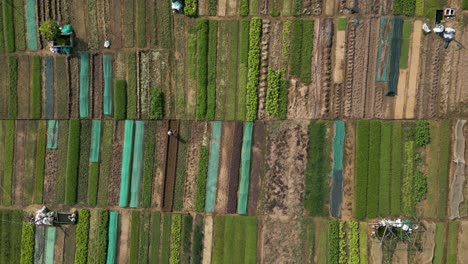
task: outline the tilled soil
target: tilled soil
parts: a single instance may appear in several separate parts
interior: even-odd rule
[[[198,172],[198,166],[200,151],[200,149],[204,135],[205,128],[207,123],[203,122],[193,122],[190,131],[191,131],[189,141],[187,152],[187,171],[185,188],[184,203],[184,210],[189,211],[193,211],[194,209],[195,196],[196,180]]]
[[[109,178],[108,183],[109,183],[108,188],[108,204],[112,206],[113,205],[117,205],[119,200],[120,184],[121,171],[122,161],[123,145],[124,133],[124,121],[117,121],[114,125],[114,132],[112,146],[112,153],[111,166]]]
[[[30,81],[29,77],[31,69],[30,68],[30,57],[25,55],[18,57],[18,72],[21,73],[21,77],[18,80],[18,90],[17,88],[18,96],[18,102],[22,102],[18,106],[18,113],[17,117],[20,119],[26,119],[30,117],[29,114],[30,108],[29,110],[30,104],[30,95],[29,91]]]
[[[422,243],[421,246],[422,250],[420,252],[416,252],[416,256],[412,259],[411,258],[412,263],[431,264],[434,255],[435,239],[435,235],[436,225],[435,223],[423,221],[421,224],[422,224],[423,228],[425,228],[424,232],[421,236]]]
[[[129,230],[131,225],[130,222],[130,211],[126,210],[122,210],[120,213],[120,222],[119,224],[120,228],[119,233],[119,237],[118,242],[119,240],[118,249],[118,255],[117,259],[118,259],[117,263],[128,263],[129,254],[129,248],[130,230]]]
[[[56,195],[55,193],[57,177],[58,154],[58,150],[46,150],[45,165],[44,191],[44,197],[43,199],[45,204],[54,204]]]
[[[23,205],[22,197],[23,199],[23,175],[25,163],[26,140],[26,136],[27,128],[26,130],[27,122],[24,120],[17,120],[16,122],[14,152],[14,165],[12,179],[13,192],[12,203],[15,205]]]
[[[54,249],[55,252],[54,257],[54,262],[57,263],[63,263],[65,238],[66,234],[65,234],[63,229],[59,228],[57,228],[56,231],[56,237]]]
[[[70,118],[79,118],[79,63],[79,58],[77,57],[69,57],[68,59],[67,57],[68,65],[69,86],[70,88]]]
[[[162,202],[164,183],[166,164],[167,146],[167,142],[168,138],[167,135],[168,127],[168,123],[164,121],[158,121],[156,127],[156,147],[155,164],[155,168],[153,194],[152,206],[159,210],[162,206]]]
[[[203,235],[204,233],[203,240],[203,252],[202,263],[205,264],[211,264],[211,260],[213,243],[213,217],[210,215],[206,215],[205,219],[204,220],[204,226]]]
[[[344,168],[343,173],[343,198],[341,210],[341,216],[343,220],[353,219],[353,212],[354,190],[354,163],[355,141],[355,125],[351,122],[346,122],[346,135],[344,143],[344,147],[343,164]]]
[[[252,157],[250,176],[249,192],[248,211],[249,215],[255,215],[257,211],[258,200],[259,192],[259,187],[261,178],[264,174],[264,167],[265,145],[265,136],[264,138],[265,130],[265,126],[263,122],[256,122],[254,126],[253,134],[252,151]]]
[[[103,100],[102,96],[103,92],[103,83],[102,60],[102,55],[100,54],[93,54],[93,60],[94,62],[92,66],[92,74],[93,78],[91,79],[92,81],[93,93],[92,98],[93,96],[93,106],[92,117],[97,119],[101,119],[102,115],[102,110]]]
[[[167,160],[165,169],[164,190],[162,209],[163,211],[168,212],[172,211],[173,205],[175,185],[176,169],[177,158],[178,146],[178,139],[175,135],[168,138]],[[169,129],[173,131],[179,130],[179,121],[169,121]],[[166,138],[167,136],[167,132],[166,130]]]
[[[226,213],[228,197],[229,171],[233,144],[234,122],[224,122],[223,125],[221,140],[221,144],[219,166],[219,170],[218,174],[216,195],[215,212],[220,213]]]

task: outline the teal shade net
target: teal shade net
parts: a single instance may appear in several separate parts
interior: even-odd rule
[[[104,54],[106,55],[103,55],[103,70],[104,86],[103,107],[103,111],[104,115],[111,115],[112,113],[112,99],[113,101],[112,95],[113,91],[112,90],[112,55],[108,54]]]
[[[112,210],[109,214],[108,236],[107,258],[106,263],[109,264],[115,264],[116,262],[117,243],[118,235],[118,213]]]
[[[91,143],[90,158],[90,162],[99,162],[100,139],[101,137],[101,129],[102,125],[101,124],[101,120],[93,120],[92,123],[92,134]]]
[[[252,139],[253,131],[253,122],[245,122],[244,125],[244,130],[242,146],[241,155],[240,185],[239,186],[238,202],[237,213],[240,214],[247,214],[248,197],[249,189],[250,172],[251,156]]]
[[[220,143],[222,128],[222,122],[216,120],[213,124],[211,142],[210,147],[207,184],[206,189],[205,212],[214,212],[215,206],[216,195],[217,185],[217,180],[219,163],[220,147]]]
[[[48,120],[47,137],[47,149],[57,149],[58,137],[58,135],[59,121],[55,120]]]
[[[140,191],[140,185],[142,165],[143,151],[144,125],[144,121],[136,121],[135,128],[135,136],[133,148],[133,158],[131,186],[130,197],[130,207],[135,208],[138,206],[139,197]]]
[[[119,207],[127,207],[128,205],[130,177],[131,169],[131,164],[133,144],[134,120],[126,120],[125,122],[124,137],[124,141],[122,158],[121,173],[121,180],[119,202]]]
[[[29,50],[33,51],[37,51],[38,49],[37,31],[36,24],[36,0],[26,0],[26,27],[28,42],[27,40],[28,48]]]
[[[55,243],[56,237],[56,227],[52,227],[47,227],[46,238],[46,244],[45,251],[44,264],[53,264],[54,262]]]
[[[81,118],[87,118],[89,114],[89,54],[87,53],[82,53],[80,56],[80,93],[79,97],[80,115]]]

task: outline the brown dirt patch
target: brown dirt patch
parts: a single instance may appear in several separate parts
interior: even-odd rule
[[[75,225],[72,225],[68,226],[64,226],[60,227],[63,228],[65,235],[63,249],[64,247],[63,258],[63,263],[74,263],[74,259],[76,242],[76,227]]]
[[[334,1],[325,1],[324,15],[325,14],[327,16],[332,16],[334,15],[336,0],[332,0]]]
[[[378,118],[382,118],[383,91],[376,89],[375,74],[378,64],[376,60],[377,56],[378,48],[378,41],[379,35],[380,23],[379,19],[375,18],[370,18],[367,23],[369,24],[368,35],[366,37],[365,41],[367,41],[368,50],[365,54],[365,57],[363,69],[365,69],[366,78],[362,88],[364,95],[365,93],[364,108],[364,117],[369,118],[377,117]]]
[[[333,77],[334,82],[339,84],[343,83],[344,77],[344,61],[345,55],[346,35],[346,31],[342,30],[341,31],[337,31],[335,45],[335,61]]]
[[[227,4],[226,5],[227,9],[226,14],[229,16],[236,16],[238,14],[237,9],[237,0],[227,0]]]
[[[108,196],[108,205],[116,205],[118,204],[120,188],[120,183],[122,160],[123,147],[124,129],[124,121],[118,121],[114,123],[114,132],[112,146],[112,151],[111,168],[109,177]]]
[[[411,46],[409,62],[409,75],[408,88],[406,96],[406,101],[405,118],[410,119],[414,118],[415,114],[415,108],[416,94],[418,85],[419,73],[420,61],[421,39],[421,32],[422,22],[418,20],[414,22],[411,41]]]
[[[79,63],[79,58],[77,57],[69,57],[68,59],[67,57],[68,65],[68,72],[70,92],[70,118],[79,118]]]
[[[184,200],[183,204],[186,211],[193,211],[194,209],[195,196],[196,180],[198,172],[198,166],[201,144],[204,136],[204,132],[206,127],[206,122],[192,122],[190,130],[190,135],[189,142],[187,150],[187,172],[186,179]]]
[[[219,0],[218,3],[218,7],[217,16],[221,16],[220,17],[226,16],[226,4],[227,0]]]
[[[205,264],[211,264],[211,260],[213,241],[213,217],[210,215],[206,215],[204,222],[203,251],[202,263]]]
[[[174,196],[175,185],[176,169],[177,158],[178,146],[178,139],[174,136],[168,137],[167,132],[166,130],[166,136],[168,138],[167,161],[165,169],[164,192],[162,210],[166,212],[172,211]],[[179,121],[169,121],[169,129],[173,131],[179,131]]]
[[[400,69],[399,72],[399,76],[398,83],[397,87],[398,93],[395,97],[396,98],[395,103],[395,109],[394,118],[397,119],[403,119],[405,115],[405,101],[407,100],[408,80],[408,70],[406,69]]]
[[[56,236],[54,254],[54,262],[57,263],[63,263],[64,252],[65,236],[64,230],[62,228],[58,227],[57,229],[56,227]]]
[[[397,244],[395,251],[393,255],[393,263],[396,264],[407,264],[408,262],[408,244],[401,242]]]
[[[122,210],[120,213],[120,228],[119,232],[120,236],[118,242],[118,263],[128,263],[129,251],[129,242],[130,232],[129,230],[131,225],[130,224],[130,211],[128,210]]]
[[[90,80],[92,80],[93,92],[93,99],[92,103],[93,103],[92,117],[97,119],[101,119],[102,115],[102,110],[103,100],[102,96],[103,92],[103,83],[102,60],[102,55],[100,54],[94,54],[93,57],[92,74],[93,78]]]
[[[368,239],[368,246],[370,247],[369,251],[370,255],[369,254],[370,259],[370,263],[383,263],[382,260],[383,260],[382,251],[379,241],[375,239]]]
[[[215,212],[220,213],[226,213],[228,198],[229,169],[230,165],[230,156],[232,152],[232,141],[234,130],[234,122],[224,122],[222,130],[221,142],[220,146],[221,146],[220,154],[219,169],[217,183],[217,191],[215,207]]]
[[[55,204],[56,191],[55,193],[57,179],[58,161],[58,150],[46,150],[45,168],[44,191],[44,198],[43,200],[45,204]]]
[[[418,252],[417,252],[416,256],[412,259],[411,258],[412,263],[431,264],[433,259],[435,243],[435,235],[436,225],[435,223],[423,221],[422,224],[425,229],[425,230],[421,237],[421,246],[422,250]]]
[[[75,51],[83,51],[87,50],[88,39],[86,29],[87,31],[87,26],[86,19],[88,11],[87,1],[73,1],[69,3],[72,5],[69,7],[70,13],[70,17],[69,17],[71,25],[75,25],[74,28],[76,39],[76,47]]]
[[[251,170],[250,175],[249,196],[248,207],[248,211],[249,215],[255,215],[257,211],[258,200],[259,192],[259,187],[261,178],[264,174],[265,167],[264,165],[265,143],[265,136],[264,138],[265,130],[265,126],[263,122],[256,122],[254,125],[253,137]]]
[[[233,144],[230,162],[229,175],[228,194],[228,198],[227,213],[232,214],[236,213],[237,207],[237,196],[239,185],[239,180],[241,157],[241,152],[243,137],[243,122],[235,122],[234,131],[232,141],[233,139]]]
[[[457,259],[457,263],[468,263],[468,239],[466,239],[468,236],[468,221],[460,221],[459,224],[459,231],[458,238],[459,236],[458,242]],[[463,238],[465,239],[460,239]]]
[[[346,122],[346,135],[344,141],[344,151],[343,164],[344,168],[343,172],[343,199],[341,207],[341,218],[344,220],[349,220],[353,219],[354,190],[354,163],[355,141],[355,124],[351,122]]]
[[[24,55],[18,57],[18,73],[21,73],[21,77],[18,80],[18,87],[17,91],[18,95],[18,102],[22,102],[18,104],[18,112],[17,119],[25,119],[29,118],[29,111],[30,101],[29,103],[30,98],[29,89],[30,81],[29,77],[30,71],[30,63],[29,56]]]
[[[198,3],[198,12],[200,16],[206,16],[208,13],[207,6],[208,8],[208,0],[199,0]]]
[[[156,147],[155,164],[155,168],[153,194],[152,207],[159,209],[162,207],[162,198],[164,182],[165,168],[166,164],[167,146],[167,139],[168,123],[163,121],[158,121],[156,125]]]
[[[283,31],[282,23],[279,21],[272,21],[270,25],[271,25],[270,29],[269,50],[268,57],[269,55],[268,62],[268,67],[269,67],[275,70],[279,70],[281,66],[282,54],[281,56],[282,48],[282,29]]]
[[[14,150],[14,165],[12,178],[13,186],[13,192],[12,203],[15,205],[22,205],[23,203],[22,199],[23,195],[23,178],[25,161],[26,141],[26,134],[27,128],[26,130],[27,122],[24,120],[17,120],[16,122]]]
[[[356,118],[364,118],[364,112],[366,99],[366,71],[368,62],[367,58],[369,50],[369,42],[370,24],[368,20],[363,20],[365,21],[360,21],[359,27],[356,27],[355,47],[354,52],[355,52],[353,65],[354,69],[363,69],[361,70],[354,70],[352,85],[353,92],[352,93],[352,116]]]

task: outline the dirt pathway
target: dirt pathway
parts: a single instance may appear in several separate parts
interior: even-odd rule
[[[211,264],[211,260],[213,241],[213,218],[211,215],[207,215],[204,220],[204,229],[203,248],[203,252],[202,263],[205,264]]]
[[[408,98],[407,92],[408,84],[408,70],[406,69],[400,69],[399,71],[399,75],[397,89],[398,93],[395,97],[395,101],[394,118],[397,119],[403,119],[405,116],[405,102]]]
[[[382,251],[380,247],[380,243],[377,240],[373,239],[368,239],[368,243],[370,255],[369,256],[370,260],[369,262],[373,264],[380,264],[384,263],[381,261],[383,260]]]
[[[128,263],[129,252],[129,240],[130,234],[129,236],[130,222],[130,211],[128,210],[123,210],[121,211],[120,212],[120,226],[119,224],[120,229],[119,232],[120,236],[118,240],[118,250],[117,248],[118,254],[118,259],[117,263]]]
[[[343,83],[344,75],[344,60],[345,56],[346,36],[346,31],[344,30],[339,30],[336,35],[335,46],[335,51],[334,56],[335,58],[334,63],[333,80],[334,82],[339,84]]]
[[[421,41],[422,31],[420,30],[422,26],[422,21],[416,20],[413,25],[410,54],[409,61],[409,75],[408,88],[406,97],[405,119],[411,119],[415,117],[415,108],[416,94],[419,81],[420,56],[421,46]]]

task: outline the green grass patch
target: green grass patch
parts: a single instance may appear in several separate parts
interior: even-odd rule
[[[47,125],[46,121],[39,121],[37,135],[37,140],[35,162],[35,188],[33,198],[34,204],[42,204],[43,200],[44,179],[45,169],[45,159],[47,139],[46,135],[47,131]]]
[[[367,227],[367,223],[365,222],[360,222],[359,225],[359,243],[360,251],[359,249],[360,255],[360,263],[363,264],[367,264],[368,262],[368,250]]]
[[[31,119],[41,119],[42,106],[41,75],[41,57],[34,55],[32,56],[31,69],[31,83],[30,88],[31,86],[30,100],[31,104],[30,108],[31,114]]]
[[[34,225],[30,223],[24,222],[22,223],[21,242],[21,247],[20,264],[29,264],[34,262],[34,244],[35,240],[34,233]]]
[[[154,119],[159,120],[163,119],[165,114],[164,110],[165,108],[165,100],[163,91],[159,88],[156,88],[151,90],[151,95],[150,101],[151,105],[150,106],[150,119]]]
[[[321,121],[313,121],[308,125],[309,139],[308,159],[305,174],[305,183],[304,206],[310,215],[315,216],[322,216],[326,214],[324,207],[326,202],[329,188],[327,182],[328,175],[331,166],[330,162],[330,158],[328,153],[330,144],[330,140],[327,135],[328,123]]]
[[[355,195],[355,201],[354,216],[358,219],[364,219],[366,215],[367,209],[367,193],[368,179],[369,157],[369,122],[365,120],[357,121],[356,134],[356,147],[355,170],[355,181],[354,185]]]
[[[293,2],[292,10],[293,16],[301,16],[302,14],[302,12],[303,0],[292,0]]]
[[[207,96],[208,74],[208,59],[209,37],[209,21],[206,19],[197,20],[196,50],[196,65],[188,65],[189,67],[196,68],[197,76],[197,95],[196,118],[199,120],[205,119],[207,110]],[[190,52],[191,42],[188,44],[189,54]]]
[[[193,264],[200,264],[202,263],[203,245],[203,228],[202,224],[196,223],[194,229],[193,233],[192,252],[192,257],[191,259]]]
[[[290,69],[289,73],[294,76],[299,77],[301,74],[301,65],[302,53],[301,55],[303,40],[303,20],[296,19],[298,20],[292,20],[291,24],[290,45]]]
[[[125,80],[114,80],[114,117],[115,119],[119,119],[121,120],[126,118],[127,98],[127,84]]]
[[[159,212],[152,212],[151,215],[151,232],[150,237],[151,241],[150,245],[150,249],[149,263],[154,264],[159,263],[159,250],[161,235],[160,226],[161,220],[161,216]]]
[[[328,223],[328,263],[339,263],[340,252],[339,243],[340,239],[339,234],[340,225],[339,221],[335,220],[329,220]]]
[[[197,13],[198,5],[198,0],[187,0],[185,1],[184,10],[184,14],[187,16],[192,17],[196,17],[198,12]]]
[[[181,254],[181,258],[180,256],[181,263],[190,263],[190,253],[192,234],[192,230],[193,220],[191,214],[186,214],[188,215],[183,215],[181,239],[181,248],[180,250]]]
[[[130,119],[136,119],[137,115],[136,111],[137,105],[137,82],[136,54],[133,52],[127,54],[127,79],[126,96],[127,118]],[[116,95],[118,91],[114,87]]]
[[[143,211],[140,216],[139,237],[139,248],[140,248],[138,252],[138,263],[149,263],[149,257],[150,235],[150,212],[148,211]]]
[[[403,152],[402,150],[403,142],[402,126],[401,122],[394,122],[392,130],[392,162],[391,171],[392,171],[390,199],[390,209],[391,215],[400,215],[401,209],[401,198],[402,176]]]
[[[5,0],[3,3],[3,30],[5,41],[5,51],[11,53],[15,51],[15,28],[14,11],[13,0]]]
[[[156,131],[156,122],[148,122],[145,129],[146,131],[144,135],[144,154],[143,177],[143,182],[141,188],[140,204],[142,208],[147,208],[151,207],[152,190],[154,173],[155,150],[156,138],[155,139]]]
[[[200,156],[198,164],[198,172],[196,182],[195,205],[195,212],[204,212],[205,204],[206,189],[208,169],[209,154],[209,150],[207,146],[202,146],[200,150]]]
[[[212,263],[214,264],[223,263],[223,255],[224,247],[225,239],[224,241],[225,226],[225,222],[227,218],[228,217],[215,217],[214,219],[213,236]]]
[[[246,107],[247,111],[246,116],[246,121],[252,121],[256,119],[258,106],[258,93],[257,89],[259,82],[260,51],[260,39],[262,23],[261,19],[258,17],[253,17],[250,23],[249,36],[249,43],[248,66],[248,79],[246,92],[247,96]]]
[[[367,218],[376,218],[379,212],[379,195],[380,159],[380,153],[381,131],[381,121],[371,120],[369,127],[369,144],[368,169],[367,192]]]
[[[68,82],[67,69],[67,62],[65,57],[59,57],[55,57],[55,67],[54,71],[55,83],[55,93],[56,91],[55,100],[55,112],[57,116],[57,119],[69,119],[69,104],[70,98],[69,93],[70,91]]]
[[[160,258],[160,263],[165,264],[169,263],[171,249],[170,245],[171,241],[171,215],[169,214],[163,214],[162,234],[161,243],[161,248],[160,253],[161,251]]]
[[[79,161],[78,177],[77,194],[77,199],[78,203],[83,204],[87,202],[87,198],[88,184],[89,178],[90,162],[89,164],[91,141],[91,120],[83,120],[81,124],[80,132],[80,136]]]
[[[430,143],[430,125],[428,121],[426,120],[419,120],[416,122],[415,133],[415,142],[418,147],[421,147],[426,145]]]
[[[3,206],[10,206],[12,203],[12,191],[13,169],[14,152],[15,132],[15,120],[7,120],[5,125],[6,129],[5,131],[4,152],[4,161],[3,188]]]
[[[173,16],[171,8],[171,1],[163,1],[156,4],[156,12],[158,31],[158,37],[159,45],[164,49],[171,49],[173,45]]]
[[[109,211],[105,209],[100,209],[92,212],[91,215],[89,235],[88,256],[87,263],[105,263],[107,255],[108,232],[109,216]]]
[[[8,118],[11,119],[16,119],[18,110],[18,97],[17,93],[18,75],[18,60],[16,56],[12,55],[8,57],[8,68],[9,84],[8,82],[9,88],[9,95],[8,114]]]
[[[58,147],[58,165],[57,172],[56,195],[55,200],[59,203],[64,203],[65,199],[66,178],[67,168],[68,137],[69,137],[68,133],[69,129],[69,120],[60,120],[59,123]]]
[[[444,263],[445,259],[444,258],[444,246],[445,232],[445,228],[444,223],[438,223],[436,224],[435,243],[435,247],[434,251],[433,264],[440,264]]]
[[[246,91],[248,76],[248,61],[249,41],[249,37],[250,21],[246,19],[240,20],[239,45],[239,69],[238,74],[237,111],[237,120],[245,120],[246,110]]]
[[[211,16],[216,16],[217,14],[217,5],[218,1],[216,0],[208,0],[208,15]]]
[[[402,35],[401,45],[401,49],[399,63],[399,68],[402,69],[406,69],[408,66],[408,61],[410,42],[411,32],[412,28],[412,24],[410,20],[405,20],[403,24]]]
[[[182,219],[182,215],[178,214],[173,214],[172,217],[171,235],[170,248],[170,254],[169,263],[172,264],[178,264],[180,261],[180,257],[181,251],[180,253],[181,245],[181,235]]]
[[[79,212],[79,220],[77,224],[76,231],[76,238],[75,245],[76,243],[75,258],[75,264],[87,264],[88,250],[89,233],[90,225],[90,211],[87,209],[81,209]]]
[[[146,36],[146,1],[144,0],[137,0],[136,3],[136,13],[137,19],[136,23],[137,31],[137,44],[139,48],[143,48],[146,47],[146,41],[147,43]]]
[[[395,0],[393,3],[393,14],[395,15],[414,16],[416,7],[416,1],[414,0]]]
[[[249,12],[249,0],[240,0],[239,7],[239,14],[241,17],[245,17],[248,16]]]
[[[126,48],[131,48],[134,46],[135,30],[135,8],[134,1],[123,1],[122,4],[122,34],[123,46]]]
[[[303,30],[301,50],[301,61],[300,78],[303,83],[308,84],[311,82],[311,68],[312,56],[313,48],[314,20],[303,20]]]
[[[437,217],[441,220],[446,218],[447,209],[448,179],[450,156],[450,148],[451,134],[450,121],[448,120],[441,121],[440,148],[439,164],[438,187],[438,192]]]
[[[414,141],[406,141],[404,147],[404,171],[403,175],[402,198],[402,212],[405,216],[410,217],[414,216],[413,197],[414,188],[413,184],[414,174],[414,170],[415,166],[414,161],[415,150],[414,145]]]
[[[458,238],[458,234],[459,222],[455,221],[448,222],[447,246],[447,256],[446,263],[449,264],[453,264],[457,263],[457,254]]]
[[[424,15],[424,0],[416,0],[415,7],[415,16],[416,16],[420,17]]]
[[[281,53],[283,58],[288,58],[290,54],[291,38],[291,34],[292,20],[288,20],[283,23],[282,37],[282,49]]]
[[[131,214],[130,238],[129,257],[129,263],[132,264],[137,264],[138,262],[138,253],[140,249],[139,244],[139,233],[140,217],[140,213],[137,211],[132,211]]]
[[[208,54],[207,75],[208,73],[207,82],[207,101],[206,120],[215,120],[216,100],[216,86],[217,88],[216,79],[216,75],[217,43],[218,21],[214,20],[209,20],[209,33]]]
[[[89,177],[87,193],[87,204],[91,206],[95,206],[97,203],[97,198],[99,179],[99,163],[97,162],[93,162],[89,163]]]
[[[379,211],[380,215],[385,216],[390,215],[390,198],[391,176],[392,178],[391,169],[391,157],[392,151],[391,153],[393,143],[392,142],[392,122],[382,122],[381,127],[380,155],[380,165],[379,163],[380,170],[379,189],[378,193],[379,199]]]
[[[80,121],[76,119],[69,120],[69,122],[68,150],[67,155],[66,177],[65,200],[65,205],[72,205],[76,203],[77,197],[77,187],[80,151]]]
[[[238,73],[238,59],[239,37],[239,23],[236,19],[228,22],[229,34],[229,48],[231,51],[228,59],[227,72],[226,102],[225,111],[225,120],[235,120],[236,118],[237,89]]]
[[[347,22],[347,18],[345,17],[341,17],[337,18],[337,29],[340,31],[346,30]]]
[[[259,13],[259,0],[249,0],[249,9],[250,15],[258,15]]]
[[[465,10],[468,10],[468,0],[463,0],[462,4],[462,8]]]
[[[350,264],[359,264],[359,222],[354,221],[350,221],[349,223],[348,221],[348,227],[349,227],[347,240],[348,244],[349,252],[349,257],[348,259]]]
[[[437,207],[436,203],[439,192],[437,187],[438,183],[438,176],[439,154],[440,131],[439,129],[438,122],[434,121],[430,121],[430,133],[431,143],[428,150],[428,158],[426,162],[428,170],[427,171],[427,184],[428,188],[427,195],[427,203],[434,206],[429,206],[424,213],[425,217],[435,219],[437,216]]]

